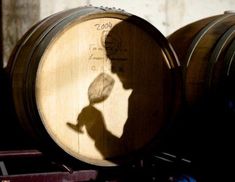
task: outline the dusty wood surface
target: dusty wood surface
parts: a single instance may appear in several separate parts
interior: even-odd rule
[[[164,63],[160,62],[156,59],[160,53],[159,45],[142,29],[129,23],[123,22],[115,18],[100,18],[67,27],[65,30],[55,37],[53,42],[49,45],[42,58],[38,69],[36,85],[36,95],[38,107],[43,123],[54,140],[67,152],[78,158],[86,157],[107,165],[103,160],[121,155],[125,155],[143,147],[157,135],[164,122],[164,107],[165,103],[163,94],[167,92],[162,81],[166,75],[163,71]],[[91,160],[89,162],[95,162]]]
[[[15,55],[15,63],[12,70],[12,86],[14,101],[19,118],[30,121],[37,118],[56,143],[68,153],[77,158],[101,165],[114,165],[109,159],[120,155],[125,156],[146,146],[149,142],[153,141],[166,121],[171,107],[173,97],[171,87],[173,86],[169,66],[176,61],[165,60],[160,45],[164,47],[164,51],[168,48],[167,40],[151,25],[139,19],[123,14],[110,13],[106,15],[100,14],[91,18],[89,13],[89,20],[85,19],[73,20],[67,18],[57,22],[58,18],[64,18],[58,13],[52,21],[53,27],[42,39],[38,36],[48,25],[52,17],[44,21],[36,27],[32,34],[28,37],[21,48],[20,53]],[[31,103],[30,96],[25,97],[22,90],[26,89],[25,84],[27,85],[27,93],[35,94],[35,106],[30,107],[30,110],[38,111],[40,116],[33,118],[27,114],[28,110],[23,106],[26,102]],[[97,8],[90,7],[86,10],[98,12]],[[36,85],[31,83],[35,75]],[[167,59],[172,55],[168,49]],[[39,62],[38,68],[34,63]]]

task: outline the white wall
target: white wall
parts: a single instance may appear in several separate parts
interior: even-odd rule
[[[18,39],[36,22],[54,13],[71,8],[92,4],[94,6],[114,7],[123,9],[128,12],[136,15],[145,19],[151,23],[157,28],[166,36],[172,33],[181,27],[192,22],[206,17],[222,13],[227,10],[235,10],[235,0],[2,0],[3,4],[3,37],[4,59],[4,65],[6,66],[9,57]]]
[[[145,19],[151,23],[161,31],[164,35],[168,35],[183,26],[194,21],[210,16],[218,14],[222,14],[225,10],[235,10],[235,0],[49,0],[41,0],[41,19],[51,14],[61,10],[91,4],[95,6],[114,7],[123,9],[126,11],[141,17]]]

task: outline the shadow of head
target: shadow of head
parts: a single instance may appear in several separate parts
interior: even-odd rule
[[[165,62],[163,59],[162,49],[158,42],[156,37],[153,32],[140,23],[136,19],[135,17],[130,17],[115,24],[109,31],[105,31],[102,38],[107,57],[110,62],[111,66],[111,72],[116,74],[122,83],[124,89],[140,89],[146,86],[153,86],[153,84],[161,84],[160,80],[162,77],[158,77],[162,72],[162,68],[167,69]],[[153,29],[151,26],[149,29]]]
[[[131,77],[133,75],[132,72],[132,61],[133,57],[131,56],[131,52],[132,52],[130,43],[131,43],[128,38],[129,36],[129,32],[132,31],[128,26],[128,24],[126,21],[122,21],[120,22],[114,26],[112,28],[110,31],[104,32],[104,46],[106,51],[106,55],[109,60],[110,60],[111,66],[111,72],[116,74],[122,83],[124,88],[127,89],[132,88],[132,81],[133,81]]]

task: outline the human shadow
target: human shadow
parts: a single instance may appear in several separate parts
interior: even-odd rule
[[[102,112],[93,105],[106,101],[112,91],[114,82],[109,74],[105,73],[99,74],[91,84],[88,90],[88,96],[90,104],[82,109],[77,118],[77,124],[66,123],[68,126],[80,133],[83,132],[81,128],[85,126],[87,133],[93,140],[98,151],[102,154],[103,158],[118,163],[117,158],[134,157],[140,150],[147,149],[151,145],[157,141],[156,139],[159,135],[166,121],[172,97],[172,89],[170,83],[171,74],[162,54],[162,50],[156,39],[151,37],[151,33],[145,32],[144,28],[139,28],[133,23],[134,19],[130,18],[117,24],[109,31],[104,33],[101,41],[106,53],[107,59],[110,63],[111,67],[109,71],[111,75],[115,73],[120,81],[123,91],[132,90],[131,94],[126,102],[128,103],[127,116],[124,122],[121,136],[117,137],[108,130],[105,123],[113,121],[105,121]],[[124,99],[117,95],[118,99]]]
[[[122,84],[123,90],[132,90],[131,94],[128,99],[128,107],[127,118],[123,127],[123,132],[120,138],[121,145],[125,146],[125,155],[129,154],[134,155],[139,152],[142,152],[149,149],[158,142],[165,128],[168,118],[167,117],[171,111],[172,102],[174,97],[172,93],[175,89],[171,79],[171,72],[167,64],[169,64],[167,58],[162,54],[164,46],[159,34],[149,24],[139,23],[133,16],[117,24],[110,30],[105,39],[105,44],[106,54],[111,64],[111,72],[116,74]]]
[[[83,133],[82,127],[85,126],[88,135],[93,139],[95,143],[95,147],[98,149],[101,154],[107,158],[117,155],[120,149],[120,143],[119,138],[114,135],[109,131],[107,129],[103,115],[101,111],[94,107],[95,104],[102,102],[107,99],[111,92],[114,84],[114,79],[109,75],[105,73],[100,73],[89,86],[88,91],[89,105],[83,108],[81,112],[79,114],[77,118],[77,124],[75,125],[71,123],[67,122],[67,125],[71,128],[80,133]]]

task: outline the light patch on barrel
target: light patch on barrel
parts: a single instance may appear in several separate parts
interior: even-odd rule
[[[75,25],[68,28],[55,37],[45,52],[42,58],[37,72],[36,89],[36,95],[39,112],[43,123],[51,136],[62,148],[76,156],[82,155],[87,156],[92,158],[103,159],[103,157],[94,145],[94,142],[83,127],[83,133],[77,133],[67,127],[66,122],[70,122],[76,125],[78,116],[84,107],[89,106],[88,91],[89,86],[99,73],[107,72],[112,76],[115,81],[115,85],[113,91],[105,102],[98,103],[93,106],[102,112],[108,130],[118,137],[122,135],[123,126],[127,118],[128,100],[131,90],[124,90],[120,81],[116,75],[110,71],[110,62],[106,55],[105,49],[101,43],[100,39],[102,31],[97,30],[97,25],[112,21],[113,25],[117,23],[121,20],[104,18],[92,20]]]
[[[70,24],[61,33],[57,34],[46,50],[39,64],[36,81],[36,99],[39,113],[43,123],[49,134],[53,139],[61,148],[74,157],[88,161],[92,159],[103,162],[103,159],[124,155],[137,150],[149,143],[159,131],[163,123],[168,102],[164,102],[168,92],[164,93],[165,85],[164,80],[167,80],[167,74],[163,71],[167,67],[163,57],[160,47],[152,37],[142,29],[135,25],[117,18],[99,18],[77,23]],[[90,103],[88,91],[90,86],[93,82],[101,73],[107,74],[115,81],[112,90],[108,95],[106,99],[96,103]],[[122,142],[120,138],[125,138],[125,145],[115,145],[115,143]],[[111,139],[113,143],[109,143]]]

